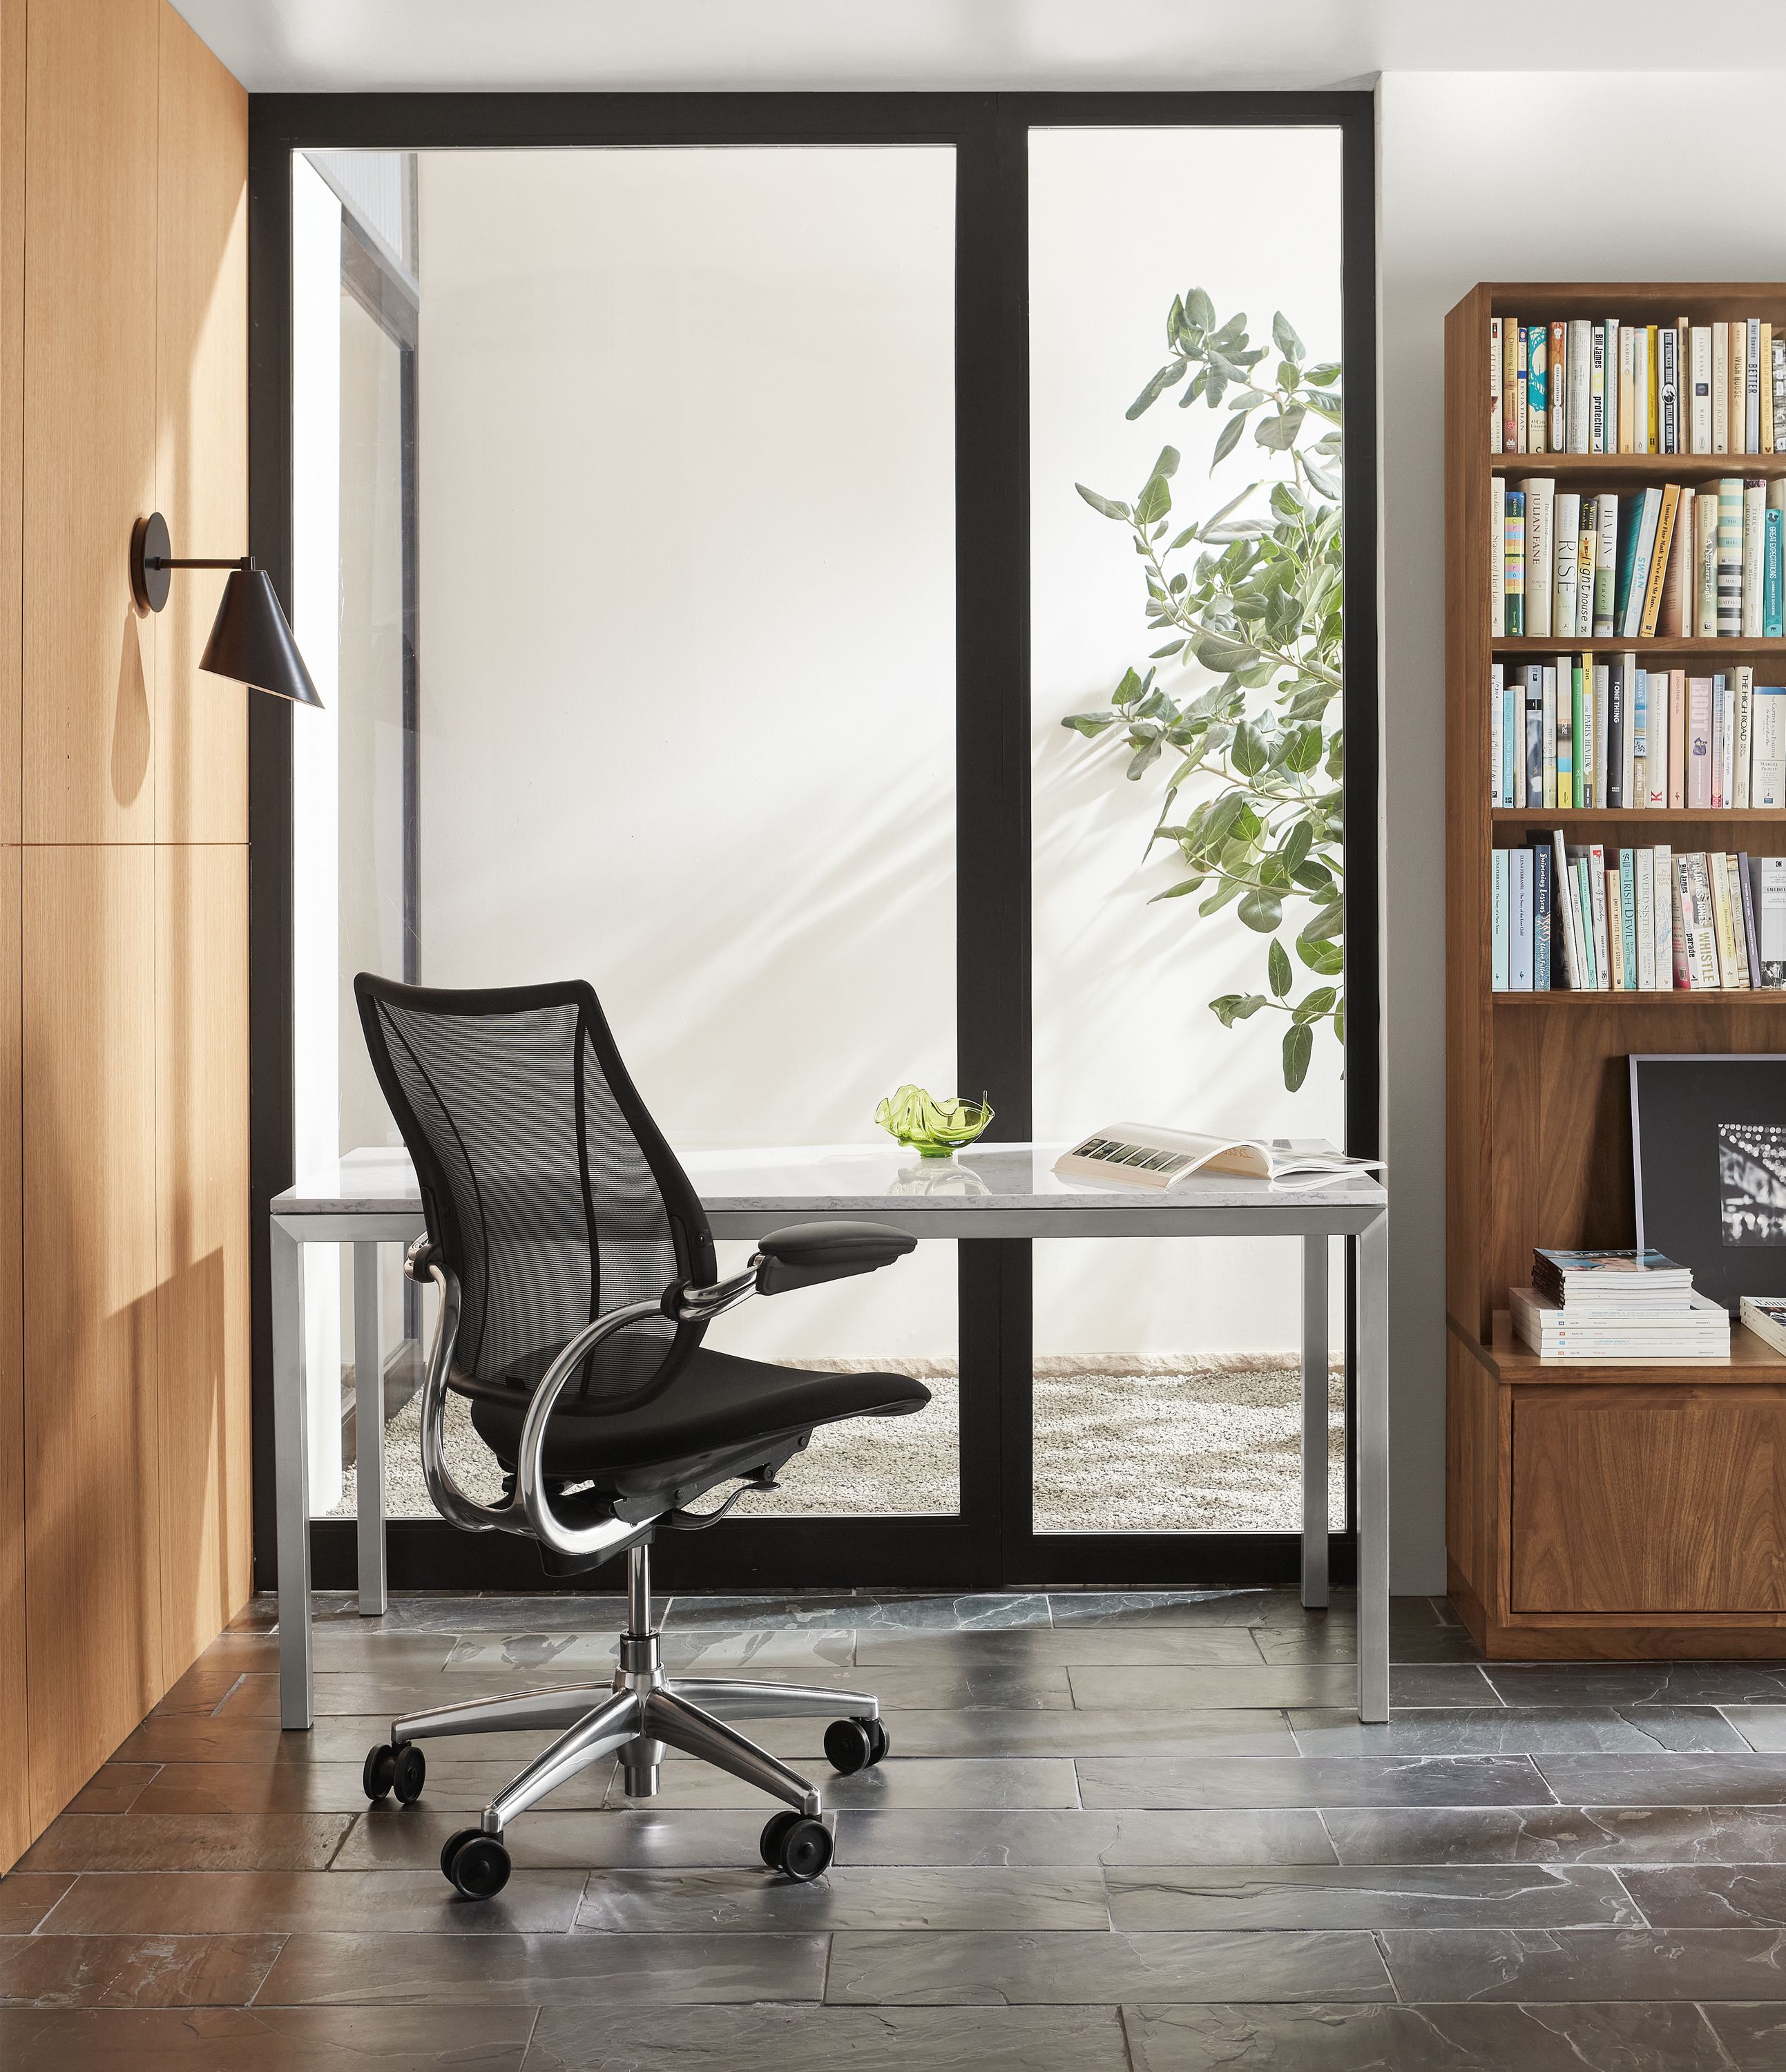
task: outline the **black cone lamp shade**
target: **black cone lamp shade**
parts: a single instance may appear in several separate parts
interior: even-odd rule
[[[248,557],[222,560],[172,558],[166,522],[158,512],[138,521],[131,540],[132,590],[140,610],[159,611],[166,602],[171,569],[227,568],[230,572],[218,613],[199,666],[201,669],[301,704],[321,708],[322,704],[267,574]]]

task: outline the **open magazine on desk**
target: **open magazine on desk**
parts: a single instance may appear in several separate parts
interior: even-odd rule
[[[1162,1190],[1180,1183],[1202,1171],[1258,1178],[1286,1190],[1309,1191],[1353,1174],[1381,1171],[1382,1161],[1341,1153],[1324,1141],[1213,1135],[1124,1122],[1110,1124],[1086,1137],[1056,1160],[1053,1170],[1061,1178]]]

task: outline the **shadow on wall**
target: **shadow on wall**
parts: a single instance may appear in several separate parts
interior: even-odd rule
[[[113,796],[120,805],[130,805],[139,795],[150,766],[151,722],[142,652],[143,639],[152,637],[152,621],[139,621],[132,608],[126,605],[124,615],[109,772]]]

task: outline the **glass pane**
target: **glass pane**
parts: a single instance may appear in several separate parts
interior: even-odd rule
[[[581,975],[593,983],[647,1104],[678,1147],[872,1142],[876,1102],[905,1079],[954,1092],[954,155],[921,149],[424,152],[414,163],[420,688],[420,976],[425,984],[489,986]],[[712,1326],[708,1342],[752,1356],[930,1373],[938,1401],[927,1417],[822,1437],[761,1507],[950,1511],[957,1507],[955,1247],[935,1244],[884,1276],[737,1311]],[[339,1017],[340,1134],[348,1137],[347,1054],[359,1042],[347,1005]],[[390,1428],[394,1459],[413,1451],[400,1418]],[[361,553],[343,524],[336,554]]]
[[[1319,400],[1336,395],[1341,331],[1340,133],[1275,129],[1036,130],[1030,147],[1035,1100],[1037,1138],[1063,1143],[1115,1121],[1342,1141],[1341,1049],[1323,1002],[1329,933],[1297,940],[1344,879],[1338,816],[1337,458]],[[1037,1529],[1293,1530],[1299,1520],[1299,1260],[1294,1241],[1127,1242],[1038,1245],[1035,1284]],[[1281,993],[1312,1016],[1304,1076],[1287,1088]],[[1243,817],[1209,854],[1197,833],[1214,812]],[[1256,483],[1213,537],[1176,542]],[[1250,882],[1215,911],[1198,911],[1226,877]],[[1334,1373],[1336,1525],[1339,1524],[1341,1375]],[[1231,528],[1253,521],[1285,530],[1264,545]],[[1331,1343],[1344,1346],[1338,1251]],[[1233,996],[1244,1009],[1227,1027],[1209,1003]],[[1269,600],[1283,574],[1283,602],[1253,617],[1253,590]],[[1281,862],[1307,881],[1271,892]],[[1125,415],[1168,366],[1148,408]],[[1230,407],[1251,388],[1266,393],[1244,413]],[[1265,759],[1299,729],[1298,749]]]

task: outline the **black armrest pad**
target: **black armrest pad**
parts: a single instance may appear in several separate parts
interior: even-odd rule
[[[758,1248],[764,1258],[758,1276],[758,1293],[770,1295],[877,1270],[915,1249],[915,1239],[885,1226],[860,1222],[797,1223],[774,1231],[760,1240]]]

